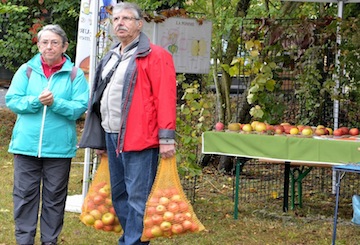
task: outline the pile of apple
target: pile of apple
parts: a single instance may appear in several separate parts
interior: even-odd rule
[[[100,182],[91,186],[90,190],[85,200],[82,208],[82,212],[80,216],[80,220],[85,224],[93,227],[98,230],[110,231],[118,233],[122,231],[122,228],[116,215],[113,205],[112,205],[110,185],[105,182]]]
[[[265,122],[253,121],[254,122],[241,124],[242,123],[231,123],[227,125],[227,130],[232,132],[253,133],[276,135],[281,135],[285,134],[292,135],[313,136],[314,135],[318,136],[327,135],[342,136],[346,135],[355,136],[359,135],[359,128],[349,128],[344,126],[334,130],[331,128],[320,125],[314,127],[306,125],[293,125],[285,122],[278,125],[271,125]],[[224,123],[218,122],[215,126],[215,131],[224,131]]]
[[[164,188],[164,189],[156,191],[148,200],[145,212],[143,237],[144,235],[147,240],[158,237],[169,237],[189,232],[195,232],[199,231],[199,224],[197,223],[194,215],[190,208],[188,201],[181,196],[176,188]]]

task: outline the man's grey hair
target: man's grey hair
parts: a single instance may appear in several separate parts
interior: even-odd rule
[[[68,40],[67,36],[65,32],[59,25],[55,24],[48,24],[50,25],[46,25],[38,32],[37,37],[39,42],[41,39],[42,34],[46,31],[50,31],[60,36],[62,40],[64,46],[64,44],[69,41]]]
[[[136,19],[141,19],[143,18],[142,13],[142,11],[138,5],[134,3],[126,2],[120,2],[113,7],[112,11],[113,13],[117,13],[126,10],[131,11]]]

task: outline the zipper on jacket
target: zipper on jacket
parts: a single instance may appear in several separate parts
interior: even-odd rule
[[[122,132],[122,126],[124,123],[124,114],[122,113],[123,114],[121,118],[120,127],[117,142],[116,153],[117,157],[122,151],[123,145],[121,148],[120,145],[120,140]],[[135,72],[136,71],[134,71],[130,80],[129,87],[127,90],[127,92],[126,96],[124,100],[124,105],[123,110],[126,111],[127,105],[129,101],[129,98],[133,84],[132,81],[134,80]],[[126,114],[126,117],[128,117],[129,110]],[[123,143],[124,141],[126,139],[123,139]],[[130,111],[130,108],[129,109]]]
[[[41,122],[40,133],[38,149],[38,158],[41,158],[42,150],[43,132],[44,132],[45,122],[47,110],[47,106],[46,104],[43,108],[42,120]],[[47,88],[46,86],[45,90],[49,90],[50,89],[50,85],[53,77],[57,72],[51,75],[49,80],[48,81]]]

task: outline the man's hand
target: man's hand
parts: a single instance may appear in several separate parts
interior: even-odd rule
[[[101,157],[101,155],[106,153],[106,150],[95,149],[95,154],[100,155]]]
[[[176,151],[175,148],[175,144],[160,144],[160,154],[161,158],[169,158],[174,156]]]

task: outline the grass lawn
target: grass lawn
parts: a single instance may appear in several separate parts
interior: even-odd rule
[[[225,176],[210,167],[204,170],[204,174],[198,179],[196,189],[196,200],[193,207],[199,219],[204,225],[206,230],[196,234],[188,234],[165,239],[161,238],[154,239],[150,244],[199,245],[233,245],[252,244],[256,245],[275,244],[298,245],[307,244],[326,245],[331,244],[333,228],[334,197],[327,197],[323,195],[304,200],[302,209],[291,210],[286,213],[282,212],[282,200],[278,199],[268,202],[249,201],[249,202],[240,201],[238,219],[234,221],[232,195],[233,177]],[[0,245],[15,245],[12,197],[13,170],[12,157],[7,151],[8,144],[10,139],[11,131],[15,118],[8,110],[0,109],[0,158],[2,159],[0,167],[1,176],[0,181]],[[59,239],[59,244],[76,245],[98,245],[117,244],[118,234],[101,231],[86,226],[80,222],[78,213],[66,212],[64,227]],[[360,244],[360,227],[351,224],[351,203],[340,203],[341,206],[337,228],[337,244]],[[81,194],[82,186],[83,166],[79,164],[73,164],[70,177],[69,195]],[[77,158],[73,160],[79,162],[83,161],[83,151],[79,150]],[[36,244],[40,244],[39,234],[37,234]]]

